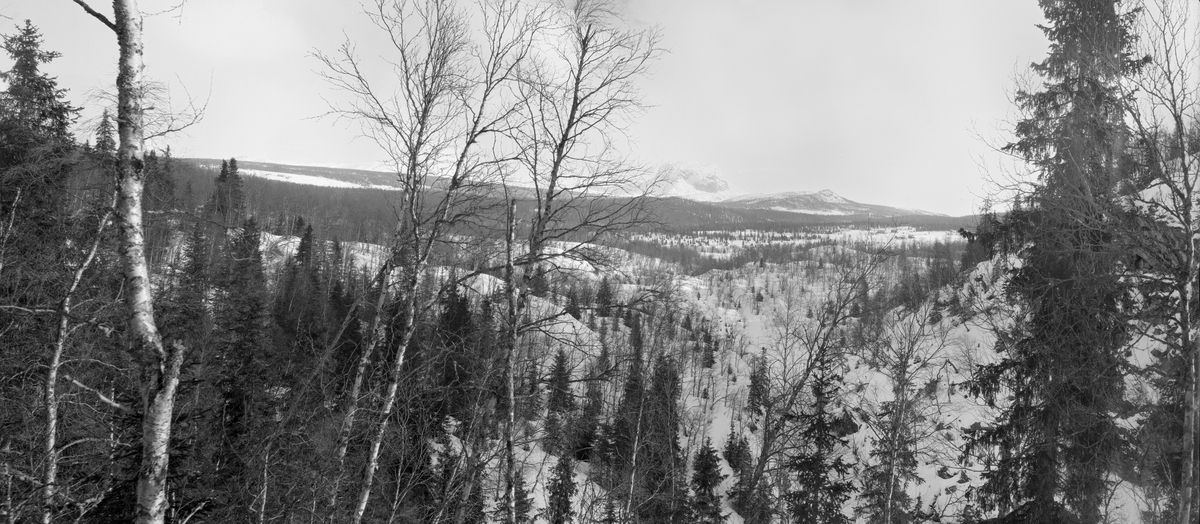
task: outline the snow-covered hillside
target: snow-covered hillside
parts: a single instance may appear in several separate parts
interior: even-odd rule
[[[359,188],[389,190],[399,190],[395,174],[381,171],[313,166],[306,166],[241,160],[238,171],[240,175],[294,184],[333,188]],[[215,172],[220,169],[221,161],[210,159],[183,159]]]
[[[899,483],[908,507],[921,521],[959,523],[983,480],[981,464],[961,459],[969,430],[991,425],[999,409],[969,394],[967,384],[977,366],[996,361],[994,329],[1008,326],[1017,313],[1001,298],[1007,272],[988,260],[918,303],[877,312],[878,336],[869,339],[860,331],[868,315],[864,300],[877,300],[911,273],[930,269],[931,257],[907,256],[953,240],[953,232],[920,232],[906,227],[801,233],[717,232],[676,238],[648,235],[642,239],[662,244],[708,242],[715,254],[770,245],[796,250],[787,263],[760,261],[690,276],[663,260],[611,247],[557,242],[550,245],[544,289],[530,296],[527,323],[537,326],[523,337],[524,360],[541,363],[532,373],[544,375],[557,352],[564,352],[576,399],[589,398],[588,383],[598,382],[604,423],[615,424],[633,361],[641,361],[647,375],[654,366],[670,365],[678,375],[679,424],[676,436],[681,471],[689,472],[706,439],[719,451],[744,439],[751,461],[763,463],[772,501],[785,497],[788,462],[806,445],[795,430],[795,418],[812,415],[819,405],[842,427],[832,454],[847,463],[846,478],[854,488],[840,510],[852,522],[867,522],[871,480],[886,472],[879,452],[895,431],[889,416],[901,401],[909,414],[904,423],[915,461],[911,475]],[[539,523],[546,521],[554,466],[562,459],[548,439],[553,430],[545,407],[521,423],[516,456]],[[572,506],[580,522],[594,522],[607,502],[627,495],[614,493],[601,461],[574,461]],[[1113,473],[1114,486],[1106,510],[1112,522],[1137,523],[1149,495]],[[723,452],[718,465],[723,478],[718,491],[728,523],[745,522],[734,499],[747,470],[736,470]],[[297,250],[300,238],[263,233],[261,246],[268,274],[275,274]],[[373,270],[387,253],[381,245],[342,242],[343,264]],[[463,291],[476,305],[503,292],[503,282],[491,274],[478,274],[464,281]],[[811,379],[817,356],[826,360],[836,387],[825,402],[814,396]],[[439,453],[466,453],[465,436],[456,434],[460,421],[446,420],[447,436]],[[580,292],[610,285],[616,303],[637,304],[604,313],[593,295]],[[1145,343],[1135,348],[1130,363],[1143,368],[1153,360]],[[432,281],[443,280],[460,269],[435,265],[426,276]],[[492,494],[502,482],[498,467],[489,469],[483,484]],[[1129,386],[1132,403],[1150,387],[1136,381]],[[503,441],[487,440],[495,458]],[[534,386],[544,396],[549,386],[536,380]],[[1122,422],[1132,429],[1141,422],[1132,418]],[[635,354],[634,338],[643,352]]]

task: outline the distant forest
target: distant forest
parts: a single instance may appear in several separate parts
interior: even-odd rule
[[[277,221],[298,216],[318,221],[323,235],[352,241],[385,244],[396,222],[397,191],[362,188],[335,188],[290,183],[243,175],[247,208],[265,221]],[[702,230],[820,231],[835,227],[883,227],[906,226],[922,230],[973,230],[980,220],[978,215],[956,217],[920,215],[890,217],[813,215],[781,211],[742,209],[678,198],[655,199],[648,207],[653,215],[638,231],[661,230],[681,233]],[[175,173],[178,197],[189,209],[195,209],[211,191],[218,172],[192,159],[176,160]],[[494,215],[489,222],[500,223],[504,211],[503,200],[497,199],[485,207]],[[531,211],[535,204],[528,198],[519,198],[518,208]]]

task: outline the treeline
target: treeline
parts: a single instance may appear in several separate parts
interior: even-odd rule
[[[823,263],[828,256],[827,247],[840,246],[863,253],[876,251],[880,247],[865,241],[851,241],[819,237],[801,243],[776,242],[768,238],[761,242],[748,241],[736,246],[731,244],[729,234],[718,234],[715,241],[698,242],[696,237],[681,239],[669,235],[659,238],[640,236],[609,243],[629,252],[669,262],[690,275],[701,275],[712,270],[732,270],[751,264],[786,264],[809,261]],[[923,260],[926,267],[935,267],[937,285],[949,283],[952,279],[948,274],[972,268],[979,260],[979,249],[975,244],[937,240],[932,243],[902,242],[887,246],[886,253],[906,261],[910,259]],[[705,252],[704,245],[720,248],[720,252]],[[711,238],[706,234],[701,238]],[[936,287],[924,289],[930,291]]]
[[[677,232],[706,231],[756,230],[772,232],[785,232],[803,228],[826,227],[911,227],[921,230],[954,230],[965,227],[973,227],[978,221],[978,216],[951,217],[927,215],[915,215],[892,217],[860,215],[815,215],[766,209],[747,209],[729,206],[719,203],[699,202],[678,198],[656,199],[655,212],[657,220],[669,230]]]
[[[395,224],[395,192],[362,188],[337,188],[301,185],[243,175],[241,183],[247,209],[264,220],[273,223],[307,216],[310,220],[319,219],[322,232],[329,237],[337,237],[344,240],[385,245]],[[217,171],[199,165],[193,161],[177,161],[173,173],[180,210],[196,210],[213,191]]]
[[[347,240],[385,244],[395,218],[397,192],[392,190],[311,186],[247,176],[243,180],[249,207],[262,216],[305,215],[321,217],[323,226],[331,234]],[[915,216],[892,219],[861,216],[834,217],[773,211],[732,209],[713,204],[673,199],[656,201],[654,215],[645,227],[647,231],[662,229],[683,233],[695,231],[733,231],[751,229],[775,233],[793,233],[797,231],[816,231],[850,227],[894,227],[901,225],[919,230],[951,230],[976,227],[978,217],[937,217]],[[193,158],[176,161],[177,197],[185,208],[195,208],[210,191],[214,171]],[[521,210],[531,210],[537,205],[528,190],[519,190],[514,192]],[[503,199],[495,199],[492,219],[502,221]],[[763,214],[773,217],[764,221]]]

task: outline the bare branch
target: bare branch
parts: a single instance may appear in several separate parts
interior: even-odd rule
[[[95,389],[80,382],[68,374],[64,374],[63,377],[77,387],[94,394],[97,399],[103,403],[108,405],[127,415],[131,416],[136,415],[136,411],[131,407],[116,401],[103,393]]]
[[[93,9],[83,0],[72,0],[77,4],[86,12],[98,20],[114,32],[118,32],[118,28],[109,18]]]

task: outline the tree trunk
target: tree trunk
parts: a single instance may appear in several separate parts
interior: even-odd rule
[[[176,342],[168,352],[163,343],[155,321],[149,269],[146,259],[142,212],[142,199],[144,190],[142,79],[143,69],[142,18],[135,0],[114,0],[114,26],[118,38],[119,58],[117,81],[119,146],[117,158],[118,186],[117,216],[120,229],[119,253],[124,272],[127,316],[133,356],[141,363],[143,407],[142,461],[137,484],[137,524],[163,524],[169,506],[166,493],[173,408],[185,348]]]
[[[72,280],[58,308],[58,321],[53,347],[47,367],[47,374],[44,386],[46,429],[44,444],[43,495],[42,518],[43,524],[50,524],[53,520],[53,502],[57,487],[58,452],[57,445],[58,409],[57,384],[67,337],[69,332],[70,318],[74,294],[81,282],[84,274],[94,260],[102,240],[102,234],[112,214],[112,203],[108,211],[100,218],[95,237],[89,251],[72,276]]]
[[[12,475],[9,455],[11,452],[10,445],[6,442],[4,448],[0,450],[0,454],[4,455],[4,472],[5,484],[4,488],[6,524],[16,524],[16,516],[13,505],[12,492]]]
[[[327,503],[327,521],[331,523],[335,522],[341,481],[344,476],[343,472],[344,464],[358,408],[359,399],[365,378],[366,371],[375,350],[383,336],[384,324],[380,321],[388,294],[388,288],[390,284],[390,274],[393,267],[389,259],[380,270],[379,281],[379,296],[376,301],[374,315],[368,330],[368,341],[356,366],[352,385],[346,401],[346,406],[339,432],[335,454],[335,464],[334,477]]]
[[[1181,483],[1179,493],[1179,524],[1193,524],[1192,517],[1196,503],[1196,470],[1197,426],[1198,420],[1197,411],[1200,407],[1200,350],[1196,346],[1197,335],[1194,331],[1193,303],[1195,299],[1195,282],[1200,276],[1200,263],[1197,259],[1197,243],[1193,212],[1193,190],[1195,186],[1188,168],[1188,161],[1183,161],[1184,231],[1188,236],[1185,262],[1187,272],[1179,303],[1180,332],[1183,338],[1180,345],[1184,356],[1190,364],[1184,374],[1185,408],[1183,441],[1185,445]],[[1176,143],[1184,143],[1182,120],[1177,118]]]
[[[143,373],[143,378],[146,382],[143,395],[144,411],[142,427],[142,466],[139,472],[137,487],[137,524],[163,524],[168,510],[167,489],[169,452],[174,402],[185,351],[183,346],[177,342],[173,345],[167,364],[161,368],[151,365],[149,370]]]
[[[1197,422],[1196,409],[1200,403],[1200,399],[1197,395],[1198,376],[1200,378],[1200,351],[1198,351],[1194,340],[1189,340],[1184,346],[1185,353],[1190,361],[1190,368],[1186,374],[1184,433],[1183,442],[1185,446],[1183,457],[1182,477],[1179,493],[1179,508],[1178,523],[1183,524],[1193,524],[1192,513],[1194,512],[1196,492],[1196,479],[1195,475],[1196,463],[1197,433],[1196,426]]]
[[[369,502],[375,473],[377,471],[382,444],[396,400],[406,354],[414,333],[415,318],[417,314],[417,295],[420,274],[424,264],[416,264],[410,269],[413,273],[408,278],[405,300],[405,310],[406,316],[402,328],[401,339],[391,366],[390,378],[380,415],[379,425],[371,440],[363,482],[360,489],[357,503],[351,519],[351,524],[360,524]]]
[[[53,517],[53,503],[57,481],[57,469],[58,463],[56,439],[57,435],[58,405],[56,391],[58,370],[60,366],[63,345],[61,337],[65,334],[67,326],[67,314],[61,314],[58,332],[60,338],[56,342],[48,367],[48,371],[44,388],[45,401],[46,431],[44,446],[45,461],[43,475],[42,511],[41,520],[43,524],[51,524]]]
[[[264,524],[265,520],[265,514],[267,506],[269,475],[269,449],[264,451],[262,459],[262,483],[258,498],[258,505],[256,518],[257,524]]]
[[[519,299],[515,273],[514,260],[516,221],[516,200],[512,199],[509,204],[506,237],[506,252],[505,277],[507,289],[509,336],[505,365],[505,377],[507,404],[506,410],[505,441],[506,477],[505,488],[507,494],[506,519],[507,524],[516,524],[516,467],[513,434],[515,430],[515,353],[519,337],[518,330],[519,315],[518,308]]]

